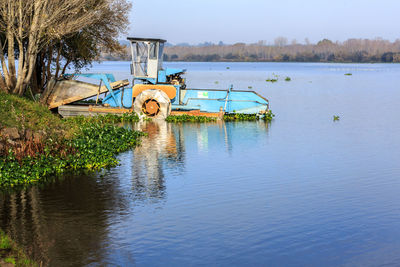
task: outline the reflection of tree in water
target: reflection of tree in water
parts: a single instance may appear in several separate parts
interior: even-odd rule
[[[103,248],[107,246],[109,220],[127,206],[126,201],[118,188],[118,183],[113,179],[100,180],[94,176],[67,177],[43,188],[36,187],[17,193],[0,195],[0,226],[20,244],[25,247],[35,260],[42,261],[45,266],[63,266],[67,263],[72,266],[80,266],[94,262],[101,262],[106,252]]]
[[[171,124],[161,121],[154,121],[150,122],[144,122],[137,125],[136,128],[147,133],[148,137],[142,139],[141,145],[134,150],[132,177],[132,183],[134,194],[136,199],[144,200],[149,198],[153,199],[163,199],[165,196],[165,188],[164,173],[165,169],[177,171],[181,171],[184,167],[184,140],[182,130],[182,126],[175,127]]]
[[[133,213],[132,192],[135,196],[134,200],[144,200],[157,201],[165,197],[164,171],[182,172],[184,166],[184,143],[182,126],[164,123],[149,122],[135,125],[150,135],[142,139],[142,144],[133,151],[133,165],[129,161],[132,153],[128,153],[121,156],[128,156],[128,162],[121,161],[122,166],[108,171],[106,177],[100,178],[97,174],[68,177],[44,186],[37,186],[17,193],[7,194],[0,194],[0,228],[12,236],[17,242],[27,249],[29,254],[35,259],[47,266],[81,266],[90,264],[107,262],[107,255],[117,254],[134,262],[132,255],[121,255],[122,251],[114,252],[109,245],[112,241],[110,226],[120,221],[122,217]],[[129,179],[129,183],[125,185],[124,177]]]

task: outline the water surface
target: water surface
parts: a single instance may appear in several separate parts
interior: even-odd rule
[[[226,88],[231,84],[238,89],[252,88],[269,99],[276,118],[270,125],[259,122],[192,124],[144,123],[129,126],[150,133],[139,148],[120,154],[121,166],[99,173],[64,178],[48,185],[38,186],[16,194],[2,194],[0,201],[0,226],[8,232],[36,258],[51,266],[191,266],[206,265],[229,266],[369,266],[398,265],[400,261],[400,127],[398,116],[400,112],[400,65],[389,64],[231,63],[168,63],[169,66],[187,68],[188,87],[207,88]],[[129,76],[129,62],[107,62],[100,65],[94,65],[91,71],[114,72],[118,79]],[[281,77],[277,83],[271,84],[264,81],[275,73]],[[333,123],[333,115],[340,115],[340,120]],[[286,75],[292,78],[291,82],[284,82]]]

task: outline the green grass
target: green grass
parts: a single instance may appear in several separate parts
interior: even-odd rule
[[[10,263],[14,265],[16,264],[15,258],[11,256],[7,257],[4,259],[5,264],[6,263]]]
[[[0,233],[0,249],[10,249],[11,247],[10,239],[5,234],[1,232]]]
[[[8,237],[4,232],[0,230],[0,250],[1,254],[0,261],[0,266],[2,262],[11,264],[15,266],[28,267],[34,267],[39,266],[37,263],[30,259],[28,257],[24,252],[22,248],[18,247],[19,246]]]
[[[64,125],[61,119],[53,114],[46,106],[40,104],[22,97],[17,96],[0,92],[0,125],[4,127],[15,127],[19,129],[30,129],[34,131],[43,130],[47,132],[52,131],[55,129],[65,129]]]

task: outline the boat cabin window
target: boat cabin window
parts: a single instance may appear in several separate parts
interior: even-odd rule
[[[149,59],[157,59],[157,44],[155,43],[149,43]]]

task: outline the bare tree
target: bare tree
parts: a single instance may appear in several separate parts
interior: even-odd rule
[[[2,69],[2,74],[0,78],[0,88],[4,91],[22,95],[27,87],[31,79],[37,57],[42,48],[55,41],[59,40],[64,36],[78,31],[86,26],[90,25],[102,19],[99,16],[101,10],[107,6],[108,1],[84,0],[0,0],[0,31],[5,37],[0,39],[0,58]],[[18,60],[18,70],[16,70],[16,60]],[[6,63],[6,58],[8,61],[8,66]]]
[[[286,45],[287,45],[288,41],[286,37],[277,37],[274,41],[275,46],[282,47]]]
[[[52,78],[58,78],[63,75],[67,69],[73,68],[75,72],[86,66],[90,65],[93,60],[98,59],[101,55],[115,53],[122,54],[126,47],[120,45],[118,38],[126,29],[129,24],[129,20],[128,16],[131,4],[124,0],[109,0],[107,5],[100,10],[98,16],[100,19],[95,21],[76,32],[65,36],[59,40],[55,40],[42,49],[38,56],[34,72],[31,83],[32,89],[35,93],[40,93],[45,89],[52,89],[47,87],[48,81]]]

